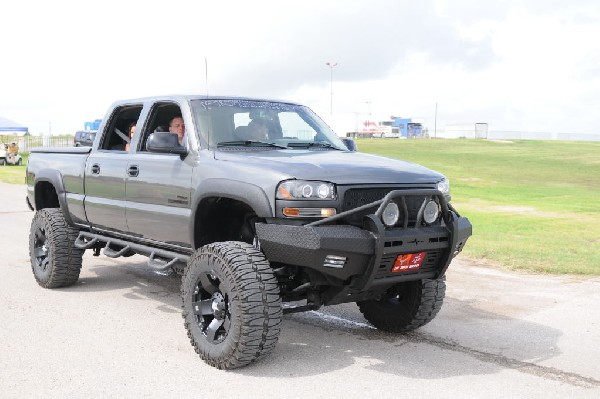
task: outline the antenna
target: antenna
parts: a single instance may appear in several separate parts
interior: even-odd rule
[[[205,57],[205,77],[206,95],[207,100],[209,96],[208,83],[208,64],[207,57]],[[206,137],[208,149],[210,149],[211,141],[210,132],[211,128],[208,128],[206,133]],[[213,158],[215,155],[213,150],[213,152]]]
[[[210,96],[209,95],[208,84],[208,62],[206,56],[205,59],[205,77],[206,93],[206,97]]]

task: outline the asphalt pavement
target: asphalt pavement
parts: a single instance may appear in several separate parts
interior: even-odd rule
[[[181,316],[178,277],[154,275],[146,266],[146,257],[136,256],[116,260],[86,252],[80,280],[72,287],[50,290],[39,287],[32,276],[28,252],[28,232],[33,213],[25,206],[25,186],[0,183],[0,398],[73,397],[161,397],[260,398],[270,397],[359,398],[447,397],[452,398],[599,398],[600,394],[600,278],[509,273],[457,257],[447,273],[447,296],[443,307],[435,320],[411,334],[397,335],[380,332],[368,324],[353,303],[323,308],[317,311],[284,316],[279,344],[271,356],[245,368],[224,372],[205,365],[194,352],[187,337]]]

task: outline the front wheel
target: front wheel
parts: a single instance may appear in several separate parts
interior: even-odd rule
[[[276,346],[279,335],[282,313],[281,300],[277,281],[268,262],[262,253],[250,245],[242,242],[221,242],[207,245],[198,250],[189,261],[183,276],[181,292],[183,304],[183,316],[190,341],[199,355],[207,364],[220,369],[231,369],[244,366],[269,354]]]
[[[29,240],[29,247],[32,270],[35,278],[39,285],[45,288],[55,288],[73,285],[78,280],[82,264],[82,258],[84,250],[78,249],[74,244],[79,231],[71,227],[66,222],[60,208],[46,208],[36,212],[31,224]]]
[[[433,320],[441,308],[445,294],[445,275],[437,279],[425,279],[397,284],[375,299],[357,302],[360,310],[368,321],[380,330],[391,332],[402,332],[411,331],[424,325]]]

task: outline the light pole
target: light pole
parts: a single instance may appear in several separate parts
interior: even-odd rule
[[[366,134],[370,134],[370,136],[371,138],[373,134],[372,132],[370,123],[371,123],[371,105],[372,101],[366,101],[367,107],[368,109],[367,116],[368,114],[367,119],[365,129],[366,132],[371,132]]]
[[[333,112],[333,68],[337,66],[339,64],[336,62],[326,62],[325,66],[326,65],[330,67],[330,114],[334,113]]]

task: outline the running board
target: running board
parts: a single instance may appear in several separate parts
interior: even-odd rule
[[[96,246],[99,243],[105,243],[104,254],[109,257],[116,258],[128,253],[132,252],[149,257],[148,266],[155,271],[160,272],[165,272],[179,262],[183,263],[187,263],[190,258],[190,256],[174,252],[114,238],[88,232],[80,231],[78,236],[74,244],[78,249],[89,249]],[[117,246],[121,248],[117,249],[111,246]]]

